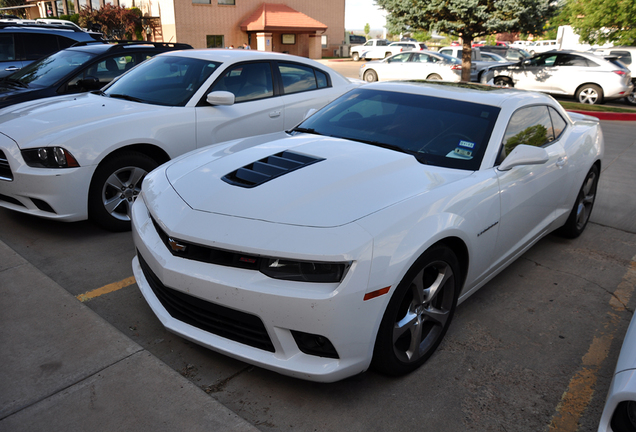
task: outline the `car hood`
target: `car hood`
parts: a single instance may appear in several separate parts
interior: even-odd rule
[[[284,224],[318,227],[330,227],[341,226],[409,198],[452,183],[470,175],[471,171],[455,170],[424,165],[410,155],[357,142],[334,138],[303,134],[274,140],[233,153],[231,147],[223,146],[177,160],[166,168],[167,178],[178,195],[194,210]],[[314,158],[313,162],[255,186],[247,187],[227,181],[228,176],[240,168],[250,168],[253,163],[286,151]]]
[[[91,128],[115,118],[126,117],[136,113],[161,109],[162,107],[105,97],[89,93],[52,97],[25,102],[10,106],[0,110],[0,131],[14,140],[21,148],[44,145],[54,141],[58,138],[70,136],[76,128]]]

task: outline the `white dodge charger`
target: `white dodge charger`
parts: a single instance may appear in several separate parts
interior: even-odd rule
[[[583,233],[594,203],[603,152],[603,139],[598,119],[566,113],[549,95],[458,83],[375,83],[348,92],[289,131],[238,140],[196,151],[169,162],[147,176],[132,212],[133,236],[137,251],[132,270],[147,302],[166,328],[188,339],[232,357],[285,374],[309,380],[331,382],[366,370],[370,365],[387,374],[406,374],[425,362],[441,342],[451,322],[456,305],[480,288],[542,237],[556,229],[569,238]]]

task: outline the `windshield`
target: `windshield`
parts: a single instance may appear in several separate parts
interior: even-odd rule
[[[186,57],[174,56],[156,56],[144,62],[114,82],[104,90],[104,94],[111,97],[123,98],[145,103],[168,106],[184,106],[199,88],[222,63]]]
[[[11,75],[11,79],[18,80],[25,84],[35,87],[46,87],[54,84],[64,77],[81,67],[96,56],[94,54],[80,51],[70,50],[64,50],[32,63]]]
[[[496,107],[461,101],[407,93],[359,88],[342,96],[300,124],[295,130],[362,142],[410,154],[422,163],[444,167],[471,170],[478,169],[500,109]]]

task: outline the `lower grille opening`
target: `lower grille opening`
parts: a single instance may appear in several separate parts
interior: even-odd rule
[[[205,301],[165,286],[152,271],[137,250],[137,255],[144,275],[154,293],[170,315],[176,319],[213,334],[247,345],[270,352],[276,352],[274,347],[262,321],[256,316]]]
[[[52,213],[56,213],[50,205],[46,202],[40,199],[32,198],[31,199],[32,201],[39,210]]]
[[[1,194],[0,195],[0,201],[4,201],[13,204],[18,205],[22,207],[25,207],[21,202],[14,198]]]

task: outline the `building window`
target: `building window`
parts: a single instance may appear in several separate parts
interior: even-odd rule
[[[192,3],[195,4],[211,4],[211,0],[192,0]]]
[[[235,0],[218,0],[218,4],[221,5],[235,5]]]
[[[327,35],[322,35],[321,38],[321,42],[322,48],[327,48],[328,44]]]
[[[296,42],[296,35],[294,34],[282,34],[281,37],[281,43],[284,45],[294,45]]]
[[[223,48],[224,46],[224,36],[222,35],[207,35],[206,38],[206,42],[207,48]]]

